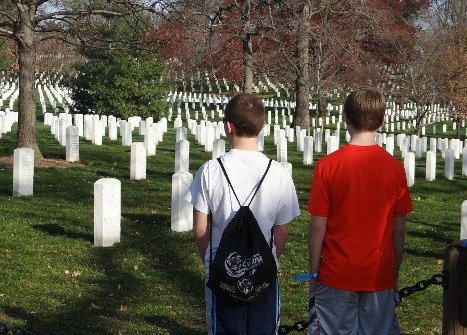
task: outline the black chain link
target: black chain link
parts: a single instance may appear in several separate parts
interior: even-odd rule
[[[406,287],[398,291],[399,300],[396,302],[397,306],[402,300],[402,299],[407,297],[416,292],[420,292],[426,290],[429,286],[434,285],[443,285],[444,281],[444,276],[441,272],[440,274],[436,274],[434,275],[429,279],[420,281],[413,285],[408,287]]]
[[[297,321],[299,322],[295,322],[293,326],[282,325],[280,326],[278,331],[278,335],[283,335],[288,334],[293,331],[300,332],[300,331],[304,331],[308,328],[309,322],[305,321]]]
[[[415,284],[411,286],[405,287],[398,291],[399,300],[396,303],[398,306],[404,297],[405,298],[416,292],[420,292],[426,290],[429,286],[434,285],[444,285],[444,274],[441,273],[433,275],[430,279],[420,281]],[[305,321],[296,321],[293,326],[282,325],[279,327],[278,334],[280,335],[284,335],[288,334],[293,331],[299,332],[304,331],[308,328],[309,322]]]

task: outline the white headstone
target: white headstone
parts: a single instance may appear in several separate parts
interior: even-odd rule
[[[434,181],[436,177],[436,152],[431,150],[427,152],[426,159],[426,180],[429,181]]]
[[[98,121],[92,123],[92,144],[97,145],[102,145],[102,135],[103,137],[102,125],[100,121]]]
[[[258,151],[262,152],[264,149],[264,128],[263,128],[258,135],[257,140],[257,147]]]
[[[212,125],[208,125],[206,128],[205,147],[205,151],[208,152],[212,152],[213,148],[213,144],[215,139],[215,134],[214,129]]]
[[[297,133],[297,150],[300,152],[304,151],[304,139],[306,135],[306,129],[300,129]]]
[[[76,126],[69,126],[66,130],[66,161],[72,162],[76,162],[79,161],[79,128]]]
[[[91,140],[92,138],[92,120],[86,119],[84,121],[84,138],[87,140]]]
[[[304,142],[303,149],[303,164],[305,165],[309,165],[313,164],[313,147],[314,141],[312,136],[305,136],[303,139],[303,144]]]
[[[132,142],[132,134],[131,125],[130,123],[126,121],[122,121],[120,125],[121,129],[122,143],[123,146],[131,146]]]
[[[212,159],[215,159],[225,154],[225,142],[223,139],[219,139],[214,142],[212,155]]]
[[[319,128],[318,130],[316,130],[314,138],[315,143],[314,144],[314,151],[320,153],[322,152],[322,132]]]
[[[287,163],[287,140],[285,136],[281,136],[280,134],[278,141],[277,153],[278,155],[277,160],[282,163]]]
[[[65,146],[66,146],[66,129],[68,126],[68,121],[65,119],[59,119],[59,141],[60,145]]]
[[[446,179],[451,180],[455,179],[454,178],[454,151],[451,149],[447,149],[445,152],[445,175]]]
[[[189,172],[189,155],[190,143],[187,139],[183,139],[175,143],[175,173],[182,172]],[[181,129],[180,127],[176,129]]]
[[[461,207],[461,228],[460,239],[467,239],[467,200],[464,200]]]
[[[131,156],[130,179],[133,180],[137,180],[146,179],[146,168],[147,154],[145,145],[141,142],[135,142],[131,144]]]
[[[394,136],[387,136],[386,141],[386,150],[389,154],[394,155]]]
[[[84,118],[83,114],[76,114],[74,116],[74,120],[75,124],[78,128],[79,130],[79,136],[84,136],[84,131],[83,116]]]
[[[109,139],[113,141],[117,140],[118,134],[118,126],[117,122],[113,121],[114,120],[110,120],[108,121],[109,125]]]
[[[121,184],[118,179],[110,178],[102,178],[94,183],[94,246],[108,247],[120,242],[121,224]]]
[[[145,135],[146,127],[146,121],[143,121],[143,120],[139,122],[139,134],[141,135]]]
[[[176,142],[178,142],[182,140],[187,140],[187,128],[183,127],[177,127],[176,130]]]
[[[18,148],[14,150],[13,161],[13,196],[28,196],[33,195],[34,165],[34,150],[30,148]]]
[[[147,152],[147,156],[154,156],[156,153],[156,149],[157,137],[156,133],[157,129],[157,124],[150,124],[146,129],[144,137],[144,142]]]
[[[336,136],[332,135],[333,136],[329,136],[327,146],[327,154],[329,154],[333,152],[338,150],[339,146],[338,139]]]
[[[408,187],[410,187],[414,185],[415,181],[415,153],[411,152],[407,152],[404,157],[404,166],[406,174],[407,181]]]
[[[188,172],[179,172],[172,175],[172,183],[171,206],[171,228],[173,231],[180,232],[188,231],[193,229],[193,206],[188,202],[184,198],[193,179],[193,176]]]
[[[436,152],[437,150],[437,142],[436,138],[430,138],[430,150]]]
[[[462,153],[462,174],[463,176],[467,176],[467,147],[464,147]]]
[[[459,139],[455,138],[456,139],[450,139],[449,144],[449,148],[453,150],[454,158],[456,159],[460,159],[460,151],[459,149],[461,145],[461,141]]]

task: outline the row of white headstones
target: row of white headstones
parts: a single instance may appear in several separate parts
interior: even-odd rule
[[[131,145],[131,158],[130,179],[146,179],[146,157],[155,154],[155,147],[167,130],[167,119],[163,118],[155,124],[151,118],[144,120],[138,117],[132,117],[127,120],[119,120],[111,116],[86,115],[74,114],[75,127],[69,125],[73,117],[69,114],[54,115],[44,114],[45,122],[62,145],[66,146],[67,161],[79,161],[79,143],[80,129],[82,129],[82,135],[97,145],[102,145],[102,138],[108,126],[110,139],[116,140],[119,127],[123,145]],[[436,146],[445,155],[446,177],[452,179],[453,175],[454,159],[460,155],[460,141],[443,139],[430,139],[430,152],[426,150],[428,138],[409,137],[404,134],[392,135],[394,134],[377,134],[376,140],[381,145],[386,144],[386,150],[393,154],[395,137],[404,159],[409,185],[413,185],[415,170],[415,158],[427,152],[427,180],[434,180],[436,169]],[[191,230],[193,225],[192,208],[183,198],[193,177],[189,172],[189,147],[190,143],[187,139],[187,128],[184,128],[180,114],[174,121],[176,131],[175,172],[172,178],[171,228],[175,231],[184,231]],[[104,178],[95,183],[95,245],[104,246],[112,245],[120,240],[120,216],[113,214],[120,211],[121,189],[119,181],[111,178]],[[274,142],[277,147],[277,159],[291,171],[292,167],[287,161],[287,142],[297,141],[297,149],[304,152],[304,165],[312,164],[314,148],[321,153],[323,129],[319,128],[313,131],[313,136],[307,136],[304,129],[286,127],[284,130],[278,125],[274,125]],[[198,124],[196,120],[187,119],[188,127],[199,144],[204,145],[206,151],[213,151],[213,159],[225,153],[225,141],[219,137],[224,135],[222,122],[212,122],[203,120]],[[15,149],[13,176],[13,195],[33,195],[34,155],[31,149]],[[324,132],[328,154],[339,148],[339,132],[331,134],[327,128]],[[270,135],[271,126],[267,124],[260,135],[258,141],[258,150],[264,150],[264,137]],[[137,126],[141,135],[145,135],[145,143],[132,143],[132,132]],[[467,151],[463,148],[463,175],[467,175]],[[410,153],[409,148],[416,151]]]

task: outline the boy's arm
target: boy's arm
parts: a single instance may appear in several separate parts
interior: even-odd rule
[[[400,267],[402,261],[404,249],[405,239],[405,220],[406,220],[405,216],[398,216],[400,217],[395,217],[394,228],[393,227],[392,239],[394,247],[395,255],[395,279],[394,288],[398,291],[398,279]]]
[[[308,239],[309,263],[309,269],[310,273],[318,273],[322,252],[323,243],[326,230],[327,221],[327,217],[313,216],[313,214],[310,221]],[[310,290],[313,289],[318,279],[311,279],[310,282]]]
[[[208,214],[203,213],[195,209],[194,210],[194,233],[197,246],[199,254],[204,264],[205,253],[209,242]]]
[[[278,259],[280,258],[283,252],[288,236],[288,224],[284,224],[280,225],[274,225],[273,230],[274,240],[274,244],[276,248],[276,255]]]

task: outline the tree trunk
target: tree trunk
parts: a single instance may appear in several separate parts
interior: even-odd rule
[[[253,92],[253,61],[252,40],[250,16],[250,1],[248,0],[243,3],[241,10],[242,28],[241,39],[242,37],[242,49],[243,57],[244,75],[243,88],[244,92],[251,93]]]
[[[19,24],[17,45],[18,49],[19,75],[18,124],[16,148],[26,147],[34,150],[36,158],[42,158],[42,156],[37,142],[36,133],[36,119],[35,96],[35,75],[36,47],[33,28],[34,6],[28,7],[24,5],[24,11],[20,11],[21,17]]]
[[[327,107],[326,99],[324,95],[323,96],[323,91],[320,89],[318,89],[317,92],[317,115],[320,117],[322,117],[328,114]]]
[[[252,50],[251,35],[248,34],[246,39],[242,41],[243,51],[244,78],[243,87],[244,92],[251,93],[253,92],[253,57]]]
[[[420,137],[421,135],[422,128],[422,124],[423,118],[426,112],[425,110],[425,106],[423,104],[419,105],[417,104],[415,108],[416,108],[416,119],[415,130],[415,134]]]
[[[298,63],[295,83],[296,89],[296,103],[293,122],[292,126],[300,126],[301,129],[309,129],[309,75],[310,77],[309,68],[309,44],[310,22],[310,5],[308,0],[303,1],[299,16],[299,25],[297,35],[297,40],[296,44],[297,48]]]

